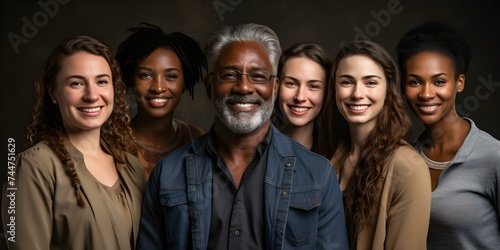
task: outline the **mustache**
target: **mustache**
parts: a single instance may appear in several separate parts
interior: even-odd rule
[[[264,100],[260,98],[257,98],[246,95],[231,95],[226,97],[225,97],[222,99],[224,103],[231,102],[245,102],[252,103],[263,104],[264,102]]]

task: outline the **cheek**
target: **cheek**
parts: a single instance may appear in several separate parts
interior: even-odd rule
[[[278,92],[278,98],[280,103],[283,103],[288,101],[293,98],[294,92],[294,91],[286,87],[282,86],[281,86]]]

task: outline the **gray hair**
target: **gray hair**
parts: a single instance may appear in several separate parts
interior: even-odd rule
[[[276,74],[280,55],[281,55],[281,48],[278,36],[276,34],[272,29],[264,25],[252,23],[245,23],[232,26],[224,26],[210,35],[206,44],[206,50],[208,66],[208,70],[213,70],[213,66],[220,53],[221,49],[228,44],[235,42],[256,42],[261,44],[268,52],[270,61],[272,65],[273,74]]]

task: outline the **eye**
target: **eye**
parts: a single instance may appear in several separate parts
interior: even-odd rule
[[[285,80],[284,83],[285,86],[290,87],[294,87],[299,85],[297,83],[293,81]]]
[[[441,79],[437,79],[434,83],[434,85],[439,85],[437,86],[442,85],[443,85],[447,82],[445,80]]]
[[[108,80],[104,79],[101,79],[97,81],[97,84],[100,85],[105,85],[109,83]]]
[[[69,86],[73,87],[77,87],[82,86],[85,84],[81,81],[71,81],[69,84]]]
[[[178,75],[174,74],[167,74],[166,77],[166,79],[170,81],[174,81],[174,80],[178,79]]]
[[[340,85],[345,86],[353,85],[354,83],[350,80],[341,80],[339,83]]]
[[[237,71],[231,70],[221,70],[219,73],[219,79],[226,81],[233,81],[238,79],[238,75],[239,75]]]
[[[310,89],[317,90],[321,89],[321,85],[316,83],[312,83],[314,84],[310,84],[309,87]]]
[[[268,78],[267,74],[263,72],[258,72],[259,71],[255,72],[251,72],[248,74],[252,80],[252,81],[257,82],[265,82],[269,79]]]
[[[142,80],[149,79],[153,77],[151,73],[145,72],[141,72],[138,74],[138,78]]]
[[[407,84],[411,86],[416,86],[420,85],[420,82],[418,80],[414,79],[411,79],[407,81]]]
[[[379,84],[377,83],[379,82],[375,81],[371,80],[373,81],[369,81],[365,83],[366,85],[370,87],[376,86]]]

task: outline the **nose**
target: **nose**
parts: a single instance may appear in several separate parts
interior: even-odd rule
[[[90,102],[95,102],[99,100],[99,94],[96,88],[98,87],[93,84],[87,84],[86,87],[84,96],[84,100]]]
[[[428,100],[434,98],[435,94],[433,87],[428,83],[424,83],[426,84],[423,84],[420,90],[419,94],[419,98],[424,100]]]
[[[244,95],[251,94],[254,92],[254,88],[253,84],[248,81],[248,79],[247,74],[242,74],[241,77],[238,82],[237,81],[233,87],[233,92],[242,94]]]
[[[161,93],[167,90],[166,84],[161,76],[158,77],[154,78],[153,82],[152,83],[150,88],[151,90],[152,91],[156,93]]]
[[[364,88],[363,84],[361,84],[355,83],[355,84],[352,91],[351,98],[356,99],[363,99],[364,97]]]
[[[299,88],[297,88],[297,91],[295,96],[294,97],[294,101],[300,103],[300,102],[304,102],[306,99],[305,88],[303,86],[299,86]]]

